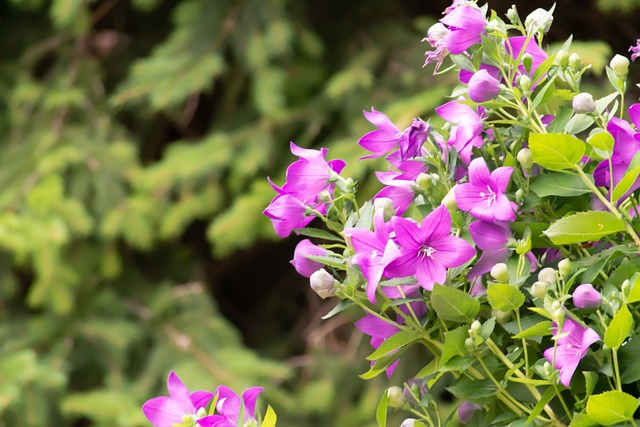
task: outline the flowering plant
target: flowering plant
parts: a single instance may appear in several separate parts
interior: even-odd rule
[[[303,149],[291,143],[291,152],[300,158],[289,167],[283,187],[271,183],[277,195],[265,211],[279,236],[286,237],[293,232],[308,237],[297,246],[292,263],[321,297],[341,300],[327,317],[356,305],[364,314],[355,326],[371,338],[370,370],[362,375],[366,380],[384,373],[401,386],[393,386],[382,396],[376,421],[384,427],[388,407],[403,408],[412,413],[402,427],[459,423],[481,425],[537,425],[576,426],[633,424],[638,405],[640,369],[633,356],[640,350],[640,300],[638,196],[640,181],[640,103],[624,108],[629,59],[617,54],[606,69],[612,92],[600,99],[580,90],[582,75],[589,69],[571,49],[571,38],[556,52],[550,52],[543,41],[553,19],[553,10],[536,9],[522,21],[514,5],[503,19],[472,1],[455,0],[425,39],[433,48],[426,53],[426,65],[435,63],[435,73],[458,71],[460,83],[454,90],[451,101],[435,109],[445,124],[439,127],[417,118],[403,131],[380,110],[363,111],[373,128],[357,142],[368,152],[359,160],[385,156],[390,170],[375,173],[383,188],[369,201],[357,199],[358,183],[340,174],[345,164],[340,160],[327,160],[327,150]],[[429,355],[410,379],[392,376],[403,354],[412,346],[424,347]],[[458,399],[455,410],[448,416],[429,390],[441,382]],[[308,226],[315,217],[323,222],[321,229]],[[639,47],[632,47],[634,60]]]

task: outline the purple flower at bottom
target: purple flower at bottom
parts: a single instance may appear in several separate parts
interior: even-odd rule
[[[232,390],[225,386],[219,386],[216,390],[215,394],[218,398],[216,406],[217,414],[204,417],[197,421],[201,427],[237,427],[241,413],[245,416],[240,425],[246,424],[249,420],[256,420],[255,415],[256,402],[259,395],[264,389],[261,387],[252,387],[244,391],[241,398]]]
[[[201,409],[205,409],[213,396],[213,393],[206,391],[196,391],[191,393],[173,370],[168,377],[167,386],[170,396],[161,396],[149,400],[142,406],[142,411],[149,421],[156,427],[171,427],[177,424],[183,424],[183,417],[192,417],[194,421],[198,420]],[[207,415],[205,410],[203,415]]]
[[[399,332],[399,329],[395,326],[371,314],[367,314],[366,316],[355,322],[355,327],[365,334],[371,336],[370,343],[373,348],[376,349],[388,338]],[[391,377],[399,361],[400,360],[395,360],[386,370],[387,377]],[[375,365],[375,361],[371,361],[371,366]]]
[[[419,284],[427,290],[432,290],[435,283],[445,284],[448,269],[462,265],[469,261],[476,253],[475,249],[463,239],[450,234],[451,230],[451,219],[447,206],[441,205],[424,218],[421,225],[408,218],[395,217],[392,224],[396,235],[396,243],[401,247],[399,256],[389,263],[387,271],[391,277],[405,277],[415,275]]]
[[[640,39],[638,39],[635,46],[630,46],[629,51],[632,52],[631,59],[631,61],[635,61],[640,55]]]
[[[304,255],[321,256],[325,256],[329,252],[325,249],[312,243],[309,239],[304,239],[298,243],[294,251],[294,257],[290,262],[299,274],[305,277],[309,277],[316,271],[323,267],[322,263],[309,259]]]
[[[580,361],[587,353],[590,345],[600,340],[600,336],[593,329],[583,326],[579,323],[566,315],[561,332],[563,336],[557,340],[557,346],[548,349],[544,351],[544,355],[547,360],[560,370],[560,381],[565,387],[569,387],[571,379]],[[553,328],[554,336],[558,336],[557,325],[555,322]]]

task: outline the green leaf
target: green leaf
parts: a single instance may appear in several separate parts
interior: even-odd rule
[[[355,302],[354,302],[350,300],[343,300],[338,303],[334,308],[321,318],[324,320],[328,319],[345,310],[355,305]]]
[[[533,192],[540,197],[555,196],[568,197],[572,197],[587,193],[591,191],[585,182],[578,175],[563,173],[544,173],[532,180],[530,187]]]
[[[569,425],[569,427],[591,427],[596,425],[596,423],[592,420],[585,414],[580,413],[575,415],[573,419]]]
[[[610,152],[613,150],[614,140],[613,136],[608,132],[598,132],[593,135],[587,139],[587,144],[591,145],[594,148],[606,152]]]
[[[299,228],[293,230],[296,234],[325,240],[329,241],[333,241],[337,242],[344,243],[345,240],[334,234],[324,230],[315,228]]]
[[[441,364],[444,365],[455,356],[463,356],[465,353],[465,340],[469,337],[468,326],[464,325],[445,333],[444,346],[442,350],[441,360]]]
[[[409,331],[402,331],[397,333],[383,341],[379,348],[370,355],[365,358],[368,360],[376,360],[384,356],[386,356],[396,351],[401,348],[413,343],[420,337],[420,333],[417,331],[411,330]]]
[[[612,348],[617,349],[621,346],[629,334],[633,325],[633,318],[629,310],[626,305],[623,305],[614,317],[608,326],[604,337],[604,341],[606,345]]]
[[[606,426],[631,420],[633,419],[633,414],[639,405],[637,399],[631,395],[620,391],[614,390],[595,395],[589,397],[586,408],[587,415],[595,422]]]
[[[385,390],[379,403],[376,412],[376,420],[379,427],[386,427],[387,423],[388,396],[387,390]]]
[[[544,232],[554,244],[558,245],[578,243],[590,241],[596,241],[603,237],[617,232],[624,231],[625,227],[624,222],[611,213],[602,211],[588,211],[586,212],[580,212],[563,218],[555,222]]]
[[[512,285],[493,283],[495,284],[490,284],[487,290],[487,294],[488,300],[492,308],[506,312],[516,310],[521,307],[525,300],[525,296],[519,289]]]
[[[465,292],[444,286],[435,285],[431,293],[431,303],[439,318],[455,322],[466,323],[471,323],[480,310],[480,302]]]
[[[618,350],[618,359],[620,368],[621,382],[624,384],[634,383],[640,380],[640,363],[637,362],[638,358],[638,354],[640,354],[640,339],[636,336],[628,340],[625,345]]]
[[[535,418],[540,415],[543,410],[545,406],[556,394],[555,387],[548,387],[536,404],[527,420],[527,424],[532,423]]]
[[[539,323],[522,331],[522,332],[513,336],[514,339],[519,339],[537,337],[551,335],[552,333],[552,321],[543,321]]]
[[[636,182],[638,177],[640,174],[640,152],[634,156],[625,173],[623,177],[620,181],[615,187],[612,194],[612,201],[614,202],[621,198],[632,186]]]
[[[456,380],[451,386],[446,389],[461,400],[466,400],[480,404],[490,403],[498,390],[496,386],[492,381],[487,379],[483,380],[471,379],[463,376]]]
[[[557,171],[570,169],[580,161],[584,154],[585,150],[585,143],[571,135],[563,134],[531,134],[529,140],[529,147],[532,153],[534,162],[547,169]]]
[[[275,412],[271,406],[269,405],[266,411],[264,419],[261,425],[261,427],[275,427],[276,425],[277,417]]]
[[[638,275],[637,275],[634,281],[628,296],[628,303],[634,303],[640,301],[640,274]]]
[[[313,261],[319,262],[327,266],[333,267],[333,268],[341,270],[346,270],[346,263],[345,259],[328,256],[316,256],[307,254],[305,257]]]

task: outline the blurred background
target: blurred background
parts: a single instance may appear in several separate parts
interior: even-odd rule
[[[427,44],[419,42],[450,2],[422,0],[315,1],[302,0],[2,0],[0,6],[0,427],[150,426],[139,409],[148,398],[166,394],[166,376],[173,369],[191,389],[213,389],[221,383],[240,391],[253,384],[267,388],[263,396],[278,412],[280,426],[375,427],[375,408],[383,389],[415,374],[423,354],[408,356],[393,378],[364,381],[357,377],[367,369],[368,340],[352,327],[361,314],[349,311],[324,322],[321,318],[336,302],[320,300],[289,264],[298,238],[278,239],[262,212],[274,195],[265,177],[283,184],[285,167],[293,161],[288,141],[307,147],[330,147],[329,157],[348,161],[344,174],[359,180],[363,199],[379,189],[372,171],[385,168],[384,161],[356,161],[365,154],[356,141],[372,128],[361,113],[373,105],[403,128],[415,117],[430,118],[455,85],[456,75],[432,77],[433,65],[422,69]],[[574,49],[593,67],[592,90],[605,94],[597,79],[614,53],[625,53],[640,35],[639,0],[558,0],[549,42],[561,42],[574,33]],[[551,8],[553,1],[517,2],[522,17],[537,7]],[[491,2],[502,17],[513,1]],[[640,67],[632,66],[633,81],[638,81]],[[637,88],[632,84],[632,102],[638,99]],[[408,414],[395,414],[393,426]]]

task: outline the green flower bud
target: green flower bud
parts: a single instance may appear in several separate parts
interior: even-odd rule
[[[532,296],[539,298],[543,298],[545,297],[547,293],[548,287],[546,283],[539,281],[537,281],[533,283],[533,284],[530,292]]]
[[[556,63],[563,69],[567,68],[569,64],[569,54],[564,50],[562,50],[557,54],[556,59]]]
[[[254,419],[250,419],[242,426],[245,427],[259,427],[258,422]]]
[[[445,196],[442,200],[441,203],[446,206],[450,210],[452,210],[457,209],[457,205],[455,199],[455,186],[451,188],[451,189]]]
[[[538,273],[538,280],[544,282],[548,284],[555,284],[556,282],[556,270],[552,268],[548,267],[543,269]]]
[[[492,316],[495,317],[498,323],[503,323],[507,321],[511,318],[511,312],[506,312],[501,310],[494,309],[491,313]]]
[[[507,265],[504,263],[496,263],[492,268],[490,272],[491,276],[496,280],[501,283],[507,283],[509,280],[509,273]]]
[[[527,52],[522,57],[522,62],[526,72],[530,73],[532,68],[532,64],[533,58],[531,54]]]
[[[318,196],[318,201],[326,203],[331,202],[333,199],[333,197],[331,193],[327,190],[324,190],[320,192]]]
[[[392,386],[387,389],[388,405],[394,408],[400,408],[406,404],[406,399],[403,392],[403,389],[397,386]]]
[[[546,377],[550,377],[554,372],[555,371],[551,364],[547,361],[545,361],[542,368],[543,373]]]
[[[508,10],[506,14],[507,20],[508,18],[512,25],[517,25],[519,21],[519,18],[516,6],[514,3]]]
[[[614,71],[616,75],[620,77],[624,77],[628,72],[630,62],[628,58],[618,54],[616,54],[611,60],[609,66]]]
[[[560,309],[561,309],[562,305],[559,301],[553,301],[552,305],[551,306],[552,311],[556,311]]]
[[[478,320],[474,320],[471,325],[470,328],[473,334],[477,334],[479,333],[481,329],[481,325],[479,321]]]
[[[526,196],[526,195],[523,189],[521,189],[521,188],[517,190],[515,194],[517,204],[518,203],[522,203],[524,200]]]
[[[523,148],[518,152],[516,157],[518,161],[525,170],[529,170],[532,168],[533,164],[533,159],[531,151],[529,148]]]
[[[465,345],[467,349],[471,352],[473,352],[475,349],[475,344],[473,339],[471,338],[467,338],[465,341]]]
[[[569,67],[575,70],[578,70],[581,64],[581,60],[580,56],[576,53],[574,51],[569,57]]]
[[[520,89],[524,92],[528,92],[531,88],[531,79],[526,75],[521,75],[518,80],[518,85]]]
[[[562,309],[558,309],[552,313],[552,320],[557,323],[560,324],[564,319],[565,315],[565,311]]]
[[[570,260],[566,258],[565,258],[558,263],[558,270],[559,272],[563,277],[568,275],[571,271],[571,269],[572,265]]]
[[[416,182],[419,187],[426,192],[430,190],[433,186],[434,183],[431,174],[423,173],[424,172],[420,173],[416,179]]]

